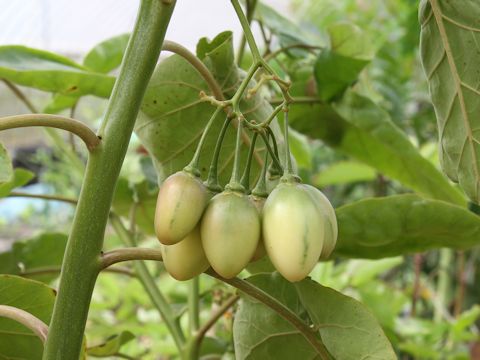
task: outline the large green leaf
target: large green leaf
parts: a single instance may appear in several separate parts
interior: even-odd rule
[[[324,100],[329,100],[346,89],[356,81],[360,72],[370,61],[373,57],[374,52],[372,48],[372,43],[365,34],[355,25],[348,23],[339,23],[329,27],[328,31],[330,39],[330,47],[321,50],[316,62],[314,71],[319,97]]]
[[[298,105],[292,107],[291,114],[292,126],[306,134],[321,139],[330,146],[342,152],[375,168],[380,172],[400,182],[404,185],[426,196],[463,205],[465,201],[461,193],[451,185],[446,177],[424,158],[401,130],[390,120],[389,115],[370,100],[353,92],[347,92],[341,101],[337,103],[332,108],[328,105]]]
[[[457,249],[466,249],[480,244],[480,218],[465,208],[441,201],[426,199],[416,195],[409,194],[378,198],[367,199],[337,208],[337,216],[339,232],[335,255],[354,258],[366,258],[375,259],[419,252],[445,247]]]
[[[123,34],[108,39],[99,43],[88,52],[83,61],[83,65],[93,71],[101,73],[107,73],[119,67],[123,58],[123,55],[126,49],[130,35],[131,34]]]
[[[440,141],[440,157],[443,170],[452,180],[457,181],[471,200],[477,203],[480,201],[480,192],[479,188],[480,178],[480,119],[478,115],[480,100],[478,63],[480,63],[480,53],[477,48],[480,41],[480,28],[477,21],[480,16],[480,3],[476,1],[462,1],[461,5],[454,2],[443,0],[422,0],[420,7],[421,37],[421,55],[424,68],[429,84],[430,92],[437,119]]]
[[[129,34],[123,34],[103,41],[93,47],[87,54],[83,60],[83,65],[91,71],[106,74],[119,67],[121,63],[129,38]],[[50,113],[57,113],[65,109],[73,107],[79,100],[83,94],[70,94],[56,93],[43,110],[43,112]]]
[[[10,250],[0,254],[0,273],[5,274],[19,274],[23,272],[42,268],[57,267],[61,265],[67,241],[67,235],[59,233],[46,233],[28,240],[15,242]],[[48,282],[57,277],[59,273],[47,274],[29,275],[30,278],[40,281]]]
[[[327,348],[335,359],[355,360],[360,359],[379,359],[386,360],[397,358],[389,342],[372,313],[364,307],[361,303],[330,288],[322,286],[312,280],[308,279],[295,284],[300,300],[305,307],[314,325],[319,327],[319,332]]]
[[[0,46],[0,77],[4,78],[18,84],[46,91],[60,93],[66,95],[84,95],[89,94],[101,97],[108,98],[116,78],[99,73],[91,71],[69,59],[46,51],[34,49],[22,46]]]
[[[319,334],[328,350],[335,359],[379,359],[386,360],[395,358],[392,348],[372,314],[358,302],[331,289],[323,286],[309,279],[294,284],[287,281],[278,274],[261,274],[250,277],[248,281],[273,296],[296,313],[299,317],[319,330]],[[234,340],[237,359],[321,359],[317,353],[298,331],[289,323],[265,305],[246,296],[242,296],[242,300],[234,321]]]
[[[0,142],[0,185],[1,185],[8,182],[12,180],[13,176],[13,170],[11,160],[6,150],[2,144]]]
[[[7,182],[0,184],[0,198],[3,197],[8,196],[11,191],[16,188],[26,185],[35,175],[35,174],[25,169],[19,168],[14,169],[13,177]]]
[[[55,291],[42,283],[20,277],[9,275],[0,275],[0,304],[12,306],[27,311],[41,320],[46,324],[49,324],[55,299]],[[38,360],[42,359],[43,345],[41,341],[26,327],[12,320],[0,317],[0,358],[5,359],[13,359]]]
[[[199,95],[201,91],[210,93],[208,86],[200,75],[188,62],[178,55],[174,55],[162,61],[157,67],[146,91],[141,110],[136,122],[135,131],[153,158],[160,179],[180,170],[189,163],[205,126],[214,110],[211,105],[200,100]],[[219,35],[210,42],[205,39],[200,40],[197,49],[198,55],[210,70],[223,90],[226,98],[231,97],[244,74],[234,63],[232,36],[230,31]],[[241,103],[241,109],[248,120],[262,121],[268,117],[273,109],[262,95],[257,94]],[[213,154],[218,134],[225,117],[222,112],[215,121],[206,139],[200,161],[200,171],[205,179],[211,159],[209,155]],[[233,161],[236,131],[232,125],[226,135],[219,162],[219,168],[223,181],[228,180]],[[256,152],[259,159],[263,159],[264,144],[259,139]],[[255,161],[252,170],[252,175],[258,173],[259,167]],[[272,127],[278,136],[280,134],[278,126],[274,120]],[[242,155],[244,159],[248,149],[244,145]],[[253,82],[248,86],[254,86]]]

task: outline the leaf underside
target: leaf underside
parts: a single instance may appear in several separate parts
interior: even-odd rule
[[[480,173],[480,117],[478,116],[480,108],[480,2],[473,0],[465,0],[460,3],[443,0],[423,0],[420,6],[421,40],[421,56],[424,69],[428,80],[431,97],[435,109],[439,134],[440,150],[440,157],[442,168],[449,178],[458,183],[472,201],[478,203],[480,199],[479,189]]]

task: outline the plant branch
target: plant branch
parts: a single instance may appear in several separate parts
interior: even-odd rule
[[[8,318],[22,324],[34,332],[35,335],[44,343],[46,342],[48,331],[48,326],[42,321],[36,317],[25,310],[10,306],[4,305],[0,305],[0,317]]]
[[[247,0],[246,3],[246,16],[248,24],[250,24],[253,18],[256,6],[258,1],[256,0]],[[237,59],[236,64],[240,67],[243,59],[245,48],[246,42],[246,38],[245,34],[242,34],[242,36],[237,55]]]
[[[13,191],[7,196],[10,197],[22,197],[38,199],[52,201],[57,201],[69,203],[75,205],[77,204],[78,200],[57,195],[35,194],[20,192]]]
[[[134,28],[123,59],[120,71],[115,83],[99,133],[103,142],[90,154],[77,207],[63,261],[58,294],[56,299],[48,337],[43,356],[44,360],[60,359],[71,360],[78,359],[82,345],[91,297],[99,271],[99,255],[102,249],[104,236],[116,184],[145,91],[158,59],[168,25],[175,5],[175,1],[142,0],[140,6]]]
[[[257,46],[250,28],[250,23],[243,11],[240,5],[238,0],[230,0],[233,6],[242,27],[245,39],[248,44],[253,56],[255,62],[259,62],[262,58],[259,51]]]
[[[157,286],[155,280],[150,273],[146,265],[143,261],[135,261],[134,265],[139,279],[152,302],[159,312],[170,332],[180,353],[182,352],[185,341],[185,337],[179,324],[176,320],[174,316],[173,310],[160,290]],[[109,265],[120,262],[132,260],[148,260],[161,261],[161,251],[156,249],[134,248],[137,245],[134,237],[126,228],[119,217],[115,214],[111,213],[110,218],[112,226],[120,238],[129,248],[115,250],[103,254],[100,261],[101,268],[105,269],[104,265]]]
[[[205,80],[216,99],[221,101],[225,100],[222,90],[220,86],[209,70],[201,60],[186,48],[176,42],[165,40],[162,47],[162,50],[171,52],[175,53],[179,55],[189,62],[198,72],[203,78]]]
[[[247,295],[261,302],[279,314],[283,318],[293,325],[310,344],[318,353],[322,359],[329,360],[330,356],[326,348],[316,330],[309,326],[290,309],[273,297],[267,293],[246,281],[238,278],[225,279],[210,269],[205,273],[224,282],[236,288]]]
[[[40,275],[60,273],[62,267],[58,266],[53,266],[49,267],[42,267],[30,269],[23,271],[18,275],[27,278]],[[126,275],[132,277],[136,277],[136,274],[131,271],[130,269],[122,267],[112,267],[101,270],[105,272],[121,274]]]
[[[160,250],[156,249],[133,247],[124,248],[118,249],[103,253],[101,257],[101,261],[100,270],[103,270],[114,264],[127,261],[136,260],[147,260],[162,261],[162,255]],[[119,221],[122,221],[115,216],[112,219],[112,224],[117,231],[119,229]],[[122,230],[116,232],[120,235],[125,236],[125,235]]]
[[[85,124],[77,120],[63,116],[47,114],[27,114],[25,115],[17,115],[4,117],[0,118],[0,131],[5,130],[24,127],[35,127],[33,126],[49,127],[66,130],[76,135],[82,139],[91,152],[100,142],[100,140],[94,132]]]
[[[295,97],[291,98],[289,105],[302,104],[320,104],[324,102],[320,99],[315,97],[303,96],[305,97]],[[278,98],[273,98],[268,101],[272,105],[277,105],[282,104],[285,100],[282,98],[280,98],[276,97]]]
[[[6,85],[14,94],[19,100],[23,102],[26,107],[33,113],[38,113],[37,109],[36,108],[33,104],[24,94],[18,87],[11,82],[5,79],[2,79],[3,81]]]
[[[292,49],[304,49],[313,52],[313,50],[317,50],[322,49],[322,47],[305,44],[297,43],[299,44],[291,44],[276,50],[268,54],[263,59],[267,62],[273,59],[282,53]]]
[[[330,359],[327,351],[325,347],[314,328],[310,327],[301,320],[295,313],[280,302],[262,290],[244,280],[238,278],[226,279],[215,273],[213,270],[209,269],[205,273],[226,283],[240,290],[246,294],[258,300],[275,311],[283,318],[292,324],[320,354],[322,359]],[[136,255],[138,258],[136,259],[161,261],[161,252],[154,249],[129,248],[116,250],[109,253],[104,253],[103,258],[107,256],[115,261],[102,261],[102,268],[111,264],[123,261],[134,260]],[[114,227],[116,223],[112,222]]]
[[[55,130],[51,128],[44,128],[44,130],[49,137],[62,153],[64,153],[75,169],[79,174],[83,176],[84,170],[84,165],[82,161],[74,151],[70,148],[65,145],[63,140],[59,134]],[[35,107],[20,89],[14,84],[4,79],[4,81],[7,86],[14,94],[19,100],[23,102],[28,109],[33,113],[39,113]]]
[[[234,305],[235,305],[240,298],[241,297],[237,295],[233,295],[225,301],[212,315],[204,325],[199,329],[194,338],[191,344],[190,353],[190,359],[198,359],[201,345],[204,338],[207,333],[217,322],[224,313]]]
[[[195,337],[196,345],[197,349],[199,349],[201,345],[203,339],[209,330],[212,328],[222,315],[236,303],[237,303],[240,298],[238,295],[233,295],[225,301],[211,316],[208,320],[198,331]]]

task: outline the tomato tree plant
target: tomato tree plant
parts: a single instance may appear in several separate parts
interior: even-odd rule
[[[14,45],[0,46],[0,78],[32,114],[0,117],[0,130],[37,126],[44,127],[59,153],[60,170],[82,180],[81,188],[71,196],[24,193],[15,190],[31,181],[33,173],[12,165],[4,146],[0,146],[0,197],[23,196],[68,203],[76,208],[68,236],[49,232],[25,242],[19,241],[0,256],[0,356],[7,358],[62,359],[101,357],[207,359],[233,356],[238,359],[395,359],[398,355],[425,358],[465,359],[470,344],[477,345],[475,322],[480,312],[465,296],[466,251],[478,244],[478,144],[475,112],[478,106],[478,52],[471,49],[479,38],[475,16],[480,14],[480,6],[472,1],[457,7],[445,0],[422,0],[418,27],[415,4],[406,0],[388,6],[377,0],[359,16],[348,1],[327,16],[326,4],[319,13],[315,2],[294,3],[307,24],[292,22],[258,0],[230,1],[244,33],[239,48],[235,53],[230,30],[198,42],[195,54],[178,43],[164,39],[176,0],[142,0],[132,33],[108,39],[94,47],[80,63],[50,52]],[[98,328],[103,339],[110,328],[98,312],[110,297],[119,301],[108,307],[117,322],[133,309],[153,310],[160,315],[151,328],[136,330],[154,341],[152,354],[137,354],[144,344],[132,328],[125,328],[98,344]],[[99,124],[74,119],[75,111],[88,95],[109,100]],[[427,153],[433,135],[428,126],[437,115],[441,165],[450,182]],[[420,295],[432,258],[439,268],[437,284],[431,297]],[[53,94],[41,110],[25,95],[22,86]],[[460,266],[457,295],[452,296],[453,279],[447,270],[453,261]],[[419,37],[424,77],[416,82],[412,80],[421,68],[412,39]],[[85,146],[81,151],[72,137],[69,144],[54,129],[63,129],[78,137]],[[376,11],[407,14],[395,21],[386,21]],[[103,282],[103,274],[127,275],[134,279]],[[428,84],[433,105],[411,90],[422,91]],[[406,32],[394,41],[382,33],[400,29]],[[258,24],[263,39],[254,38],[250,24]],[[122,353],[136,338],[133,356]],[[160,52],[175,53],[158,62]],[[58,292],[50,287],[58,277]],[[409,274],[399,281],[401,270]],[[398,66],[408,74],[398,74]]]

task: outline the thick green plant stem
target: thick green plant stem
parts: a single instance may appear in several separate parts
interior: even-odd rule
[[[159,312],[173,337],[180,354],[183,350],[185,337],[177,321],[174,316],[173,311],[166,299],[157,286],[144,261],[135,261],[134,264],[138,278],[152,302]],[[137,259],[154,259],[160,262],[161,258],[160,251],[156,251],[152,249],[148,249],[136,248],[136,242],[133,236],[125,227],[118,216],[112,214],[110,217],[111,224],[119,237],[125,244],[132,248],[115,250],[104,255],[101,267],[103,269],[115,263],[120,259],[123,261]]]
[[[78,360],[80,354],[90,301],[100,264],[99,259],[103,243],[103,238],[117,179],[119,174],[145,90],[158,58],[166,30],[176,1],[142,0],[135,26],[124,57],[120,73],[114,87],[99,135],[103,140],[90,155],[78,204],[66,250],[60,279],[59,290],[52,317],[49,334],[43,356],[43,360]]]

